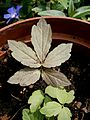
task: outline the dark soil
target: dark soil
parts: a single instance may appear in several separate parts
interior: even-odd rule
[[[14,73],[22,68],[24,68],[24,66],[22,65],[13,58],[11,57],[10,52],[7,52],[7,56],[2,60],[0,60],[0,120],[21,120],[22,114],[22,109],[28,106],[27,103],[28,98],[34,90],[39,89],[37,88],[41,89],[40,88],[44,90],[44,89],[46,86],[46,84],[41,80],[40,80],[34,85],[27,87],[21,87],[18,85],[12,85],[8,83],[7,82],[8,78],[14,74]],[[72,54],[71,58],[60,66],[60,70],[66,75],[71,82],[72,84],[71,86],[66,89],[74,89],[75,91],[75,99],[73,103],[69,106],[73,114],[73,116],[72,120],[90,120],[90,92],[90,59],[86,58],[84,55],[80,55],[72,53]],[[5,49],[5,47],[2,49],[7,50],[7,46]]]

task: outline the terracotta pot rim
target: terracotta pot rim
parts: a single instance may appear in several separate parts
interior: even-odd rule
[[[0,29],[0,33],[1,32],[5,30],[10,28],[19,24],[22,24],[26,22],[36,20],[38,20],[42,17],[33,17],[35,18],[31,18],[24,20],[18,21],[9,25],[6,26]],[[81,22],[85,24],[89,24],[90,26],[90,22],[79,19],[68,17],[63,17],[49,16],[45,16],[42,18],[49,19],[53,19],[51,18],[56,19],[62,19],[63,20],[64,19],[69,20],[73,21],[71,20]]]
[[[11,27],[12,28],[15,27],[19,25],[21,25],[21,26],[26,23],[29,22],[27,23],[32,22],[33,24],[33,20],[35,24],[36,22],[34,21],[38,21],[41,17],[33,17],[35,18],[30,18],[25,20],[19,21],[12,24],[8,25],[5,27],[0,29],[1,36],[5,36],[4,32],[5,34],[5,31],[11,30],[8,32],[12,31]],[[64,23],[66,19],[66,21],[70,21],[69,24],[71,24],[75,22],[75,26],[77,22],[78,23],[81,25],[80,23],[84,24],[85,27],[85,25],[90,26],[90,22],[84,21],[79,19],[67,17],[56,17],[52,16],[54,17],[49,16],[45,16],[42,18],[45,18],[47,20],[51,20],[56,21],[54,20],[58,21],[56,20],[60,21],[59,20],[63,21],[64,19]],[[74,38],[75,36],[76,35],[72,36],[72,34],[70,35],[66,36],[70,39],[74,40],[75,42],[76,43],[80,45],[83,45],[85,47],[90,48],[90,42],[85,41],[87,40],[81,39],[78,37]],[[54,39],[58,39],[56,40],[63,38],[65,39],[63,40],[67,40],[67,39],[64,34],[57,33],[53,33],[54,37]],[[0,55],[0,59],[2,56],[2,59],[4,55],[5,57],[6,52],[5,51],[1,51]],[[1,42],[2,44],[3,42],[4,41]],[[16,28],[13,29],[14,30]],[[5,41],[7,40],[3,40]],[[78,40],[80,41],[77,41]]]

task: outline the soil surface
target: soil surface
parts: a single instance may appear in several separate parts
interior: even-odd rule
[[[30,87],[21,87],[18,85],[12,85],[7,82],[7,81],[11,75],[12,76],[14,73],[22,68],[24,68],[24,66],[22,65],[13,58],[8,50],[8,49],[7,45],[3,47],[2,50],[7,50],[7,55],[4,59],[0,60],[0,120],[21,120],[22,116],[22,109],[28,107],[27,102],[28,98],[34,90],[40,89],[40,87],[43,91],[44,89],[47,85],[43,82],[45,81],[40,80],[34,85],[28,86]],[[90,120],[90,92],[90,59],[80,55],[72,53],[71,58],[60,66],[61,73],[62,71],[72,83],[71,87],[66,88],[70,90],[73,89],[75,90],[75,99],[71,105],[69,106],[73,114],[72,120]]]

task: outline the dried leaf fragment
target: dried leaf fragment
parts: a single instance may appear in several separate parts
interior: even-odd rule
[[[2,115],[4,116],[0,116],[0,120],[9,120],[10,118],[11,117],[6,114]]]

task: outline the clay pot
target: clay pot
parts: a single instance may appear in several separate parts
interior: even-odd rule
[[[50,24],[52,29],[53,35],[52,37],[55,42],[63,42],[61,41],[66,42],[74,42],[72,43],[76,44],[74,48],[73,48],[76,53],[77,49],[79,53],[80,51],[81,53],[86,52],[90,53],[90,23],[85,21],[80,20],[66,17],[45,17],[46,21]],[[6,44],[8,39],[13,40],[13,39],[16,40],[21,40],[26,42],[30,41],[30,36],[32,25],[36,24],[40,18],[39,17],[37,18],[32,18],[25,20],[14,23],[5,27],[1,29],[0,30],[0,47],[1,47],[5,44]],[[3,57],[5,55],[5,51],[0,51],[0,57]]]
[[[72,52],[75,53],[77,59],[77,54],[81,56],[87,57],[83,60],[88,59],[90,62],[90,23],[88,22],[76,19],[64,17],[44,17],[46,20],[51,26],[53,34],[52,37],[54,46],[57,45],[62,42],[64,43],[66,42],[70,42],[74,43]],[[31,32],[32,25],[36,24],[40,18],[31,18],[23,21],[20,21],[5,27],[1,29],[0,30],[0,46],[2,49],[2,46],[6,44],[8,39],[13,40],[20,40],[30,44]],[[81,95],[81,93],[86,95],[90,97],[89,95],[87,95],[90,90],[90,84],[89,79],[85,82],[79,81],[79,85],[80,83],[82,87],[83,86],[80,92]],[[3,58],[5,56],[6,52],[7,51],[0,51],[0,58]]]

